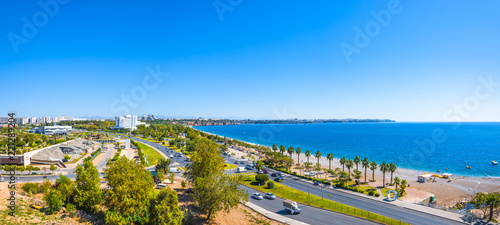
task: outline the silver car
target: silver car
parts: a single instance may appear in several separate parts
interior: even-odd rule
[[[268,199],[274,200],[276,197],[273,193],[266,193],[264,197]]]
[[[255,193],[251,196],[254,198],[258,200],[262,200],[263,198],[261,194],[259,193]]]

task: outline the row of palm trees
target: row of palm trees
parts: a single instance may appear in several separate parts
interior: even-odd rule
[[[368,158],[364,157],[362,161],[358,155],[353,159],[346,159],[346,157],[342,157],[340,160],[340,164],[342,165],[342,169],[343,173],[347,167],[349,176],[349,178],[351,174],[351,170],[355,165],[357,170],[359,171],[359,164],[365,169],[365,183],[367,183],[367,171],[369,168],[372,172],[372,181],[375,181],[374,177],[375,171],[378,167],[383,174],[383,187],[385,187],[385,174],[390,171],[391,175],[391,185],[393,182],[393,174],[397,169],[396,164],[392,163],[383,162],[379,165],[374,161],[370,162]],[[286,148],[283,144],[278,148],[277,144],[273,144],[272,149],[275,152],[279,150],[282,154],[288,153],[291,160],[293,154],[296,153],[298,158],[296,163],[300,164],[300,154],[302,153],[302,149],[298,146],[296,150],[293,146]],[[328,153],[325,157],[329,162],[329,169],[331,169],[331,162],[334,158],[333,153]],[[307,150],[303,153],[307,158],[307,162],[309,165],[309,159],[311,156],[311,150]],[[317,151],[314,155],[317,159],[317,163],[319,164],[319,160],[321,159],[322,155],[321,151]]]

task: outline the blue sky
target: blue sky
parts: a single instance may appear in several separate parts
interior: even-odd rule
[[[499,1],[444,1],[434,2],[410,1],[372,1],[362,4],[352,1],[226,1],[112,1],[42,0],[46,7],[34,1],[1,1],[0,12],[0,72],[2,80],[0,112],[16,111],[19,116],[101,116],[110,117],[127,113],[138,115],[146,114],[225,118],[388,118],[400,121],[500,121],[500,85],[485,87],[482,78],[500,82],[500,28]],[[346,56],[341,47],[343,43],[357,49],[357,53]],[[156,79],[148,72],[148,67],[160,71],[168,76]],[[356,45],[356,37],[364,35],[364,45]],[[380,16],[382,23],[372,15],[371,11],[391,18]],[[363,35],[356,34],[356,27],[362,31]],[[129,96],[128,104],[122,96]]]

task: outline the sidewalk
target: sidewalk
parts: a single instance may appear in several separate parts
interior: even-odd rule
[[[294,220],[278,214],[271,212],[256,205],[250,202],[246,202],[245,205],[259,213],[265,217],[269,219],[277,221],[282,223],[294,225],[307,225],[307,223],[299,222],[301,221]]]

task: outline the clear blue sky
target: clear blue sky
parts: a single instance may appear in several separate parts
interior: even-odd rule
[[[101,116],[110,117],[128,112],[135,115],[150,114],[173,116],[251,118],[388,118],[400,121],[441,121],[453,118],[468,121],[500,121],[500,87],[496,86],[488,91],[478,79],[482,76],[500,82],[500,1],[399,1],[368,1],[363,4],[353,1],[258,1],[243,0],[232,6],[227,0],[219,0],[219,15],[212,1],[86,1],[68,0],[48,7],[50,15],[35,1],[2,1],[0,9],[0,65],[2,102],[0,108],[3,115],[12,110],[21,116]],[[152,88],[141,83],[149,76],[146,67],[157,68],[169,75]],[[367,24],[371,29],[370,43],[355,44],[357,26],[366,35]],[[378,13],[384,9],[391,15],[390,22],[377,22],[371,11]],[[347,59],[341,48],[342,43],[360,48]],[[127,106],[120,96],[137,94],[132,106]],[[470,105],[460,114],[453,107],[465,102]],[[484,89],[479,99],[475,91],[478,87]],[[141,90],[146,90],[146,96],[139,96]],[[29,29],[32,23],[36,31]],[[151,86],[156,80],[148,80]]]

